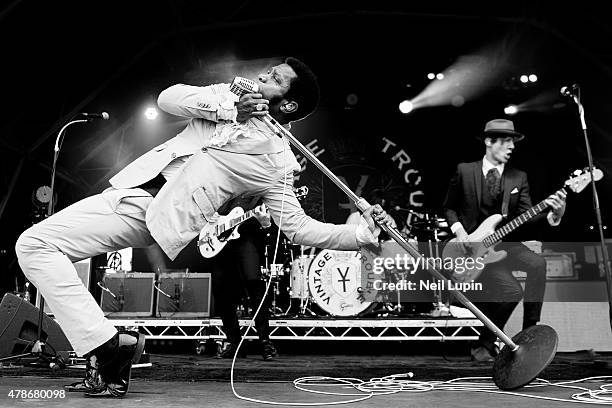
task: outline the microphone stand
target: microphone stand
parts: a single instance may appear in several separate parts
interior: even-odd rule
[[[493,367],[493,380],[500,389],[511,390],[519,388],[527,384],[537,377],[552,360],[556,352],[558,341],[558,335],[551,327],[544,325],[533,326],[519,333],[511,339],[499,328],[458,289],[450,290],[461,303],[468,309],[490,330],[506,345],[497,356]],[[271,130],[279,137],[286,137],[293,146],[320,170],[353,201],[355,205],[362,213],[372,206],[364,199],[359,197],[330,170],[307,148],[275,119],[268,114],[261,118]],[[384,224],[378,225],[409,254],[416,258],[422,257],[420,251],[403,238],[399,231]],[[439,280],[451,282],[443,273],[427,265],[427,271]]]
[[[591,183],[593,199],[593,207],[595,212],[602,254],[602,260],[606,278],[608,298],[610,326],[612,330],[612,272],[611,272],[609,256],[605,241],[600,207],[596,184],[595,182]],[[592,178],[593,176],[594,167],[592,154],[590,146],[585,118],[585,113],[584,108],[581,102],[581,89],[578,87],[575,92],[570,95],[577,106],[583,134],[590,174]]]
[[[56,354],[51,354],[46,351],[46,342],[42,335],[42,330],[45,302],[39,290],[39,312],[37,326],[37,339],[33,344],[30,352],[0,359],[0,363],[6,361],[18,359],[25,357],[32,356],[43,361],[49,368],[54,369],[65,367],[65,362]],[[69,122],[60,129],[56,138],[54,148],[54,154],[51,175],[50,199],[48,205],[47,212],[47,216],[51,216],[54,212],[54,194],[56,166],[61,146],[61,139],[66,129],[72,124],[89,121],[86,119],[77,119]]]

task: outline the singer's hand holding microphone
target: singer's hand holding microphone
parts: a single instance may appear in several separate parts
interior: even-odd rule
[[[256,93],[248,93],[241,96],[236,106],[237,110],[237,116],[236,120],[239,122],[244,122],[251,117],[265,116],[268,112],[269,101],[263,98],[262,94]]]

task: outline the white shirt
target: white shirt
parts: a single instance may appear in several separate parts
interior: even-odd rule
[[[498,164],[500,165],[495,165],[488,160],[485,155],[482,161],[482,171],[484,176],[486,176],[490,169],[495,168],[498,170],[498,173],[500,177],[503,173],[505,165],[504,163]]]

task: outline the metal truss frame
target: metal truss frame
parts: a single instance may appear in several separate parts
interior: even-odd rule
[[[483,325],[477,318],[452,318],[370,319],[344,319],[340,318],[326,319],[308,319],[296,318],[294,319],[270,319],[271,332],[269,337],[273,340],[302,340],[325,341],[343,340],[356,341],[403,341],[412,340],[455,341],[476,340]],[[225,340],[221,319],[211,319],[186,319],[182,320],[146,319],[110,319],[114,325],[136,329],[146,334],[148,340],[159,340],[163,339],[174,340]],[[243,332],[248,328],[250,320],[241,319],[239,322]],[[253,326],[245,338],[254,340],[257,336]]]

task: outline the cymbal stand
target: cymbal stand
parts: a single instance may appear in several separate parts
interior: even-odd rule
[[[445,304],[442,300],[442,288],[436,290],[434,295],[436,303],[434,305],[434,310],[432,314],[434,317],[449,316],[450,314],[450,304],[448,300]],[[438,236],[438,232],[439,228],[437,224],[437,216],[435,216],[436,224],[433,229],[433,240],[434,244],[432,249],[432,241],[430,238],[428,242],[430,254],[436,259],[440,259],[440,251],[439,247],[440,243],[440,240]]]

